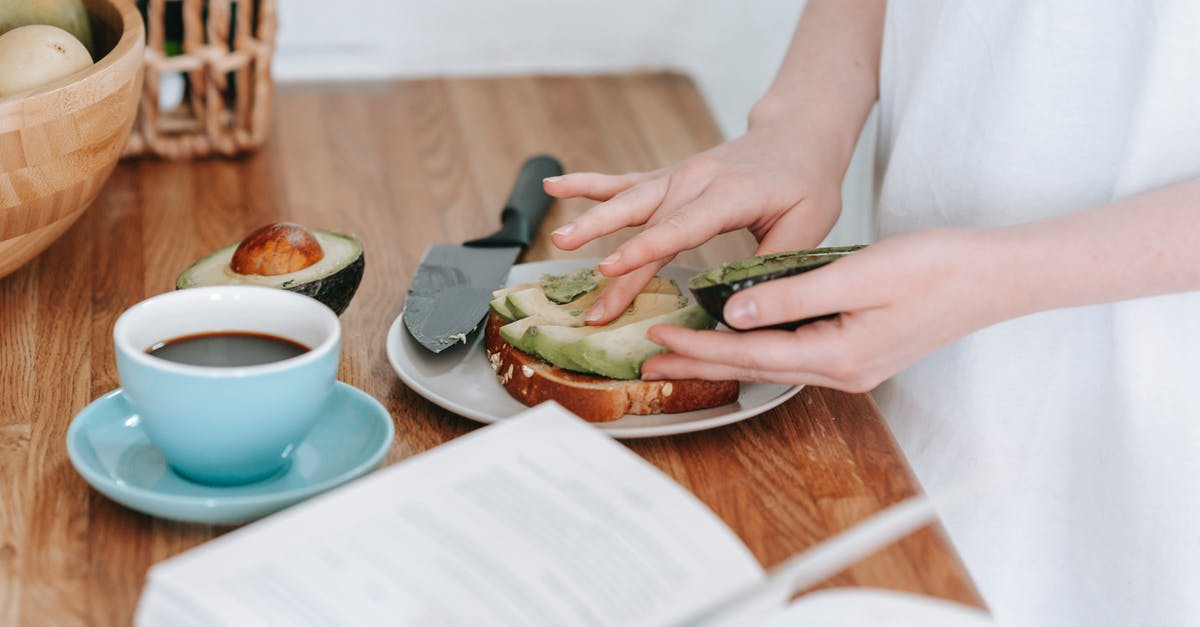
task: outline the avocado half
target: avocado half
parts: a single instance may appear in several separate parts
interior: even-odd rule
[[[183,271],[177,278],[176,289],[217,285],[254,285],[279,288],[307,295],[325,304],[339,315],[347,308],[361,281],[365,264],[362,244],[355,238],[345,234],[317,229],[311,229],[324,251],[323,259],[308,267],[294,272],[270,276],[238,273],[231,268],[231,261],[238,244],[233,244],[219,249],[201,259]]]
[[[728,326],[723,317],[723,309],[729,298],[736,292],[764,282],[803,273],[826,265],[844,256],[865,247],[865,244],[791,251],[757,256],[726,263],[697,275],[689,280],[689,288],[698,303],[712,316]],[[830,316],[819,317],[773,325],[765,328],[792,330],[804,324]]]

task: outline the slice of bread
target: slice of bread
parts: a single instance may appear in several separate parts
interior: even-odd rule
[[[492,311],[485,327],[485,347],[490,362],[500,382],[509,394],[526,405],[533,406],[552,399],[588,422],[606,422],[616,420],[627,414],[639,415],[682,412],[722,405],[736,401],[739,394],[739,383],[735,381],[708,381],[695,379],[650,381],[613,379],[601,376],[574,372],[552,365],[514,347],[500,336],[499,328],[507,322]]]

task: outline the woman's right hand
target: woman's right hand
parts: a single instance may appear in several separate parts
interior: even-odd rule
[[[598,266],[602,274],[614,278],[585,317],[589,324],[605,324],[624,311],[648,281],[678,253],[697,247],[719,234],[747,227],[759,243],[756,255],[815,246],[831,229],[841,208],[840,185],[845,164],[822,162],[817,156],[825,152],[796,133],[776,127],[757,127],[741,137],[715,147],[672,166],[650,172],[609,175],[594,173],[573,173],[544,180],[545,192],[557,198],[585,197],[601,202],[551,234],[554,244],[565,250],[575,250],[596,238],[634,225],[647,227],[618,248]]]

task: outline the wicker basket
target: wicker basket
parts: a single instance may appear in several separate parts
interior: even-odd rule
[[[136,122],[123,156],[154,155],[170,159],[185,159],[215,155],[233,156],[259,147],[266,138],[269,127],[272,90],[270,67],[277,25],[275,0],[138,0],[147,24],[143,89]],[[182,86],[182,97],[172,102],[160,93],[164,77],[180,79],[174,82]]]

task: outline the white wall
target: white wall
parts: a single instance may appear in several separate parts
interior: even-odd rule
[[[424,76],[627,71],[633,69],[672,69],[692,75],[726,137],[743,133],[748,110],[769,84],[787,46],[804,2],[800,0],[610,0],[601,2],[567,0],[284,0],[279,8],[281,27],[273,71],[278,80],[357,80]],[[846,179],[844,218],[829,239],[831,243],[865,242],[870,233],[865,219],[874,142],[866,137]]]

